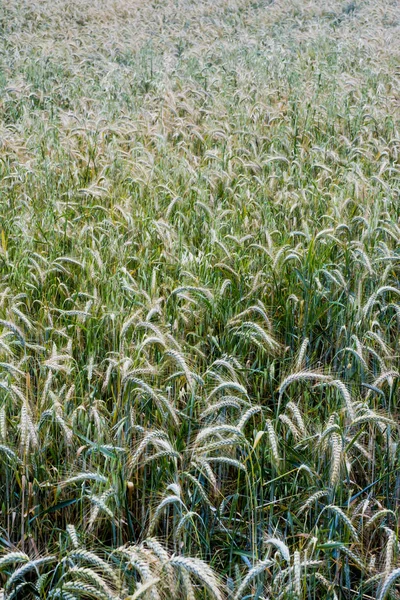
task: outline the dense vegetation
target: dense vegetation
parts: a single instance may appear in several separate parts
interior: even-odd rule
[[[0,582],[2,599],[119,600],[271,599],[296,600],[398,598],[399,567],[398,513],[400,500],[398,401],[399,393],[400,154],[399,113],[400,6],[397,1],[211,0],[11,0],[0,4]]]

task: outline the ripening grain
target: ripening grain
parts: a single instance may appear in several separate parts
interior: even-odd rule
[[[4,600],[246,600],[349,600],[397,598],[400,592],[398,523],[400,495],[399,459],[400,253],[400,6],[396,1],[290,0],[10,0],[0,5],[0,597]]]

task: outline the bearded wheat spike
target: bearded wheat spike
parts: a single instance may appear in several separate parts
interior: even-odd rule
[[[96,494],[91,494],[90,499],[92,505],[92,513],[87,526],[88,532],[93,528],[98,516],[101,509],[110,519],[110,522],[113,523],[115,522],[114,515],[113,513],[106,504],[104,500],[104,493],[101,497],[94,495]]]
[[[11,322],[6,320],[0,319],[0,327],[1,325],[4,327],[8,329],[14,333],[20,341],[23,347],[27,344],[26,343],[25,337],[21,329]]]
[[[290,561],[290,552],[288,546],[281,540],[277,538],[269,538],[264,540],[264,545],[272,545],[276,547],[279,551],[282,557],[285,561],[289,563]]]
[[[176,583],[173,569],[169,561],[169,554],[162,545],[156,538],[147,538],[144,542],[144,546],[150,549],[153,554],[157,557],[161,564],[161,569],[165,570],[167,578],[169,589],[173,597],[176,593]]]
[[[102,387],[102,391],[104,394],[107,389],[110,381],[112,371],[115,366],[115,364],[114,363],[110,361],[106,370],[106,373],[105,373],[103,382]]]
[[[240,420],[237,425],[237,429],[241,431],[243,430],[247,422],[256,414],[263,411],[261,406],[254,406],[246,411],[242,417],[241,416]]]
[[[164,352],[164,356],[168,356],[172,358],[182,369],[185,374],[188,385],[193,391],[194,383],[192,374],[186,363],[186,362],[183,356],[180,352],[173,350],[168,350]]]
[[[308,371],[299,371],[288,376],[281,384],[278,390],[279,394],[279,399],[278,414],[279,412],[279,408],[282,396],[287,387],[296,381],[319,381],[324,382],[331,381],[332,377],[328,375],[324,375],[316,372]]]
[[[213,457],[207,456],[207,461],[226,465],[230,467],[234,467],[245,472],[247,471],[246,465],[241,463],[240,461],[229,457],[219,456]]]
[[[194,511],[190,511],[184,515],[180,520],[174,532],[174,537],[176,540],[179,539],[181,533],[187,521],[189,521],[193,519],[193,517],[197,517],[201,518]]]
[[[214,426],[206,427],[199,432],[194,442],[194,447],[198,446],[199,442],[200,442],[206,438],[212,436],[218,436],[222,434],[230,434],[236,436],[243,437],[243,433],[238,427],[229,425],[216,425]]]
[[[63,583],[62,591],[65,592],[77,593],[79,597],[84,597],[95,598],[99,600],[110,600],[109,597],[96,587],[92,585],[79,581],[68,581],[65,583]],[[74,595],[72,596],[75,598],[78,596]]]
[[[232,286],[232,283],[230,279],[225,279],[222,284],[219,293],[222,298],[224,296],[227,289]]]
[[[242,439],[238,437],[230,437],[218,441],[212,442],[208,442],[207,445],[198,447],[195,448],[197,454],[200,455],[205,453],[208,454],[213,451],[228,447],[237,446],[241,446]]]
[[[234,408],[240,410],[242,407],[241,403],[233,398],[231,399],[222,400],[214,405],[211,405],[200,414],[199,418],[202,420],[208,416],[212,414],[217,414],[221,410],[225,408]]]
[[[287,425],[293,436],[296,441],[297,441],[301,439],[301,435],[299,431],[291,419],[285,414],[280,414],[279,416],[279,420]]]
[[[338,600],[338,596],[337,595],[333,588],[334,584],[329,582],[321,573],[317,572],[315,574],[315,578],[323,584],[327,589],[327,590],[333,594],[332,600]]]
[[[399,372],[395,370],[388,370],[384,372],[373,382],[373,387],[379,387],[379,386],[383,381],[388,380],[390,386],[394,385],[392,380],[394,377],[399,378],[400,376]]]
[[[294,586],[295,592],[298,598],[302,597],[301,596],[301,567],[300,552],[296,550],[294,553],[293,567],[294,573]]]
[[[4,569],[3,568],[15,563],[24,562],[24,563],[29,562],[30,559],[28,555],[23,552],[11,552],[0,558],[0,570]]]
[[[226,381],[221,383],[215,388],[214,388],[207,398],[207,402],[209,402],[214,395],[227,388],[231,388],[247,397],[248,397],[247,391],[246,390],[242,385],[237,382],[231,381]]]
[[[12,450],[7,446],[0,444],[0,452],[1,452],[6,455],[7,458],[9,459],[10,463],[22,464],[22,462],[13,450]]]
[[[7,432],[6,415],[5,408],[3,405],[0,410],[0,438],[4,441],[5,441],[7,436]]]
[[[226,369],[231,377],[232,377],[232,380],[237,381],[237,375],[234,367],[231,363],[227,358],[222,358],[214,361],[209,370],[210,373],[214,371],[216,367],[222,367]],[[236,366],[240,368],[240,365],[234,365]]]
[[[395,532],[385,527],[386,532],[388,535],[388,540],[386,545],[385,562],[384,575],[384,579],[387,580],[390,576],[392,568],[394,555],[394,551],[396,543],[396,539]]]
[[[25,581],[23,581],[23,582],[14,586],[13,585],[13,590],[9,594],[5,595],[5,591],[4,593],[0,589],[0,596],[1,600],[15,600],[15,598],[18,598],[22,595],[26,597],[27,587],[28,589],[29,582]]]
[[[385,359],[389,359],[392,358],[390,347],[386,344],[381,335],[374,331],[371,330],[366,333],[365,337],[373,340],[377,343],[381,350]]]
[[[137,447],[134,453],[130,456],[129,461],[129,466],[132,468],[138,461],[141,455],[149,444],[155,445],[157,448],[160,447],[164,450],[173,453],[174,450],[166,438],[166,434],[164,432],[157,430],[151,431],[146,434]]]
[[[60,561],[64,565],[71,560],[75,561],[76,560],[92,565],[101,572],[106,574],[114,583],[114,584],[118,586],[119,580],[118,576],[113,568],[104,560],[96,554],[82,548],[78,548],[73,550],[66,556]]]
[[[367,529],[371,527],[380,519],[387,516],[391,515],[395,519],[396,519],[396,515],[395,514],[392,510],[387,509],[383,509],[381,510],[380,510],[376,513],[369,519],[365,525],[366,530]]]
[[[343,349],[343,352],[349,352],[355,356],[360,362],[365,372],[368,372],[368,366],[365,360],[360,353],[356,350],[350,347],[347,347]]]
[[[129,372],[122,381],[122,385],[126,385],[129,380],[138,386],[138,391],[135,387],[135,392],[143,393],[146,394],[152,398],[162,413],[165,412],[161,409],[165,408],[172,418],[175,424],[179,424],[179,419],[175,408],[172,404],[166,397],[161,394],[154,391],[152,387],[142,380],[135,377]]]
[[[183,476],[190,481],[194,485],[200,496],[207,506],[208,506],[214,513],[215,509],[212,505],[203,487],[199,481],[191,474],[187,472],[183,472],[182,475]]]
[[[305,338],[302,343],[299,352],[297,360],[295,366],[295,371],[297,372],[301,372],[301,369],[304,367],[305,359],[306,352],[309,344],[309,339]]]
[[[278,443],[276,435],[275,430],[271,421],[272,420],[266,420],[266,424],[268,436],[272,453],[274,460],[277,466],[279,464],[279,460]]]
[[[160,578],[153,578],[141,584],[134,594],[129,596],[125,597],[125,600],[138,600],[144,596],[150,590],[160,582]]]
[[[191,582],[189,573],[188,572],[183,570],[181,573],[183,585],[186,595],[185,600],[196,600],[195,592],[193,586]]]
[[[167,346],[166,341],[156,336],[147,336],[143,341],[140,347],[140,351],[143,351],[145,347],[156,344],[160,345],[163,350],[167,350]]]
[[[393,570],[389,575],[384,581],[380,592],[378,598],[378,600],[386,600],[386,597],[387,598],[391,588],[395,582],[396,580],[400,578],[400,568],[396,568],[398,569]]]
[[[69,426],[68,428],[68,426],[64,420],[61,415],[56,412],[55,414],[55,418],[61,427],[64,433],[65,439],[65,441],[68,447],[72,442],[73,438],[73,432]]]
[[[305,425],[300,411],[298,407],[294,402],[291,401],[290,400],[286,406],[287,410],[288,409],[292,412],[293,416],[296,421],[297,427],[303,436],[307,434]]]
[[[124,548],[120,548],[116,551],[127,558],[128,565],[135,570],[140,577],[142,582],[145,582],[153,579],[153,574],[148,561],[149,556],[139,547],[131,546]],[[152,590],[152,595],[156,596],[157,600],[158,600],[159,596],[157,590]]]
[[[217,479],[215,474],[208,461],[205,458],[201,457],[200,458],[192,461],[192,465],[200,471],[204,475],[203,471],[205,471],[205,475],[212,487],[215,492],[216,492],[218,488]]]
[[[185,508],[186,508],[183,502],[179,497],[174,494],[168,496],[162,500],[160,504],[158,505],[149,525],[149,529],[148,530],[151,535],[156,525],[160,515],[162,511],[165,506],[173,504],[177,504]]]
[[[125,321],[122,326],[120,333],[120,337],[121,341],[123,340],[129,328],[135,321],[140,314],[142,310],[138,310]]]
[[[265,322],[269,331],[272,331],[272,325],[270,320],[266,313],[265,307],[258,305],[253,305],[243,311],[237,315],[232,320],[231,318],[230,324],[236,324],[241,321],[242,318],[249,314],[253,312],[261,316]]]
[[[366,566],[361,558],[346,546],[345,547],[344,545],[340,547],[340,551],[347,555],[350,559],[351,558],[361,571],[361,572],[365,572]]]
[[[102,475],[97,473],[87,472],[83,472],[71,477],[63,481],[58,485],[63,486],[73,483],[79,483],[85,481],[95,481],[101,483],[107,483],[107,478]]]
[[[331,485],[335,486],[338,482],[340,473],[340,468],[342,456],[342,451],[343,449],[341,437],[335,432],[331,434],[332,456],[332,460],[331,475],[330,479],[331,481]]]
[[[47,557],[39,558],[35,560],[31,560],[27,562],[22,566],[15,570],[7,580],[5,587],[6,592],[12,588],[16,581],[23,578],[29,571],[36,570],[42,565],[52,563],[56,561],[56,556],[49,556]]]
[[[328,490],[320,490],[311,495],[308,499],[301,507],[298,511],[297,514],[298,516],[305,511],[315,502],[321,498],[328,496],[331,492]]]
[[[74,525],[70,524],[66,525],[66,530],[68,534],[75,549],[79,547],[79,541],[77,533]]]
[[[354,407],[352,401],[351,396],[347,388],[344,383],[339,380],[334,380],[329,383],[338,389],[342,395],[342,396],[345,401],[346,406],[349,417],[352,421],[355,417]]]
[[[329,505],[324,508],[324,510],[331,510],[340,517],[342,521],[346,524],[352,535],[355,541],[359,541],[358,534],[354,526],[349,518],[344,512],[341,508],[335,505]]]
[[[365,423],[375,423],[385,425],[389,425],[395,428],[397,424],[392,419],[382,416],[384,415],[379,415],[371,411],[366,414],[358,417],[354,419],[354,420],[351,424],[352,426],[359,425]]]
[[[261,561],[254,566],[250,570],[242,582],[234,595],[233,600],[241,600],[243,593],[246,589],[252,580],[263,572],[269,567],[274,564],[272,560],[266,559],[267,560]]]
[[[220,585],[215,574],[209,566],[203,561],[201,559],[178,556],[170,558],[170,563],[176,568],[184,570],[195,576],[207,589],[215,600],[224,600],[220,590]]]
[[[399,289],[392,286],[382,286],[382,287],[378,289],[375,293],[372,294],[364,306],[364,307],[362,311],[363,316],[365,317],[369,314],[368,313],[377,300],[380,295],[386,292],[391,292],[400,295],[400,293]]]
[[[244,321],[239,326],[236,331],[236,335],[244,336],[245,337],[247,336],[254,341],[262,341],[269,350],[277,350],[280,348],[280,344],[273,338],[271,334],[267,333],[259,324],[252,321]]]
[[[100,589],[109,600],[114,600],[115,596],[113,592],[106,583],[101,576],[92,569],[85,567],[79,567],[75,566],[68,572],[73,575],[91,584]]]
[[[29,441],[33,448],[37,448],[39,444],[38,439],[37,433],[37,429],[32,420],[30,413],[31,412],[27,409],[25,414],[26,418],[27,426],[29,430]]]
[[[174,460],[175,462],[174,463],[170,462],[170,464],[176,464],[176,460],[181,458],[181,455],[177,452],[176,451],[164,450],[165,451],[160,451],[150,456],[146,457],[142,463],[140,464],[148,464],[152,462],[156,461],[162,458],[169,458]]]
[[[49,593],[47,597],[49,600],[52,599],[59,598],[62,600],[77,600],[77,598],[74,594],[70,594],[69,592],[62,589],[57,588],[53,588]],[[4,600],[1,597],[0,595],[0,600]]]

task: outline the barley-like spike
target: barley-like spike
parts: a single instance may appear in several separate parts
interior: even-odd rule
[[[236,400],[232,398],[232,399],[221,400],[221,401],[213,405],[211,405],[200,414],[199,418],[202,420],[212,414],[217,414],[221,410],[227,408],[234,408],[240,410],[242,406],[240,402]]]
[[[280,458],[279,460],[278,444],[277,437],[272,422],[268,419],[266,422],[267,431],[271,449],[273,458],[276,465],[279,465]]]
[[[295,440],[297,441],[301,439],[301,435],[299,431],[291,419],[285,414],[280,414],[279,416],[279,420],[287,425],[291,432]]]
[[[349,418],[352,420],[355,418],[355,414],[351,396],[348,390],[344,384],[339,380],[334,380],[329,383],[338,389],[342,395],[342,396],[345,401],[346,406]]]
[[[272,545],[276,547],[279,551],[282,557],[285,561],[289,563],[290,561],[290,552],[288,546],[281,540],[277,538],[268,538],[264,540],[264,546],[268,545]]]
[[[193,575],[205,586],[215,600],[224,600],[220,589],[220,585],[212,569],[203,561],[199,559],[179,556],[175,556],[170,559],[170,563],[176,568],[180,570],[184,570]]]
[[[139,599],[144,597],[145,594],[160,582],[160,578],[153,578],[149,580],[148,580],[140,585],[133,595],[126,596],[124,600],[139,600]]]
[[[63,486],[68,485],[72,483],[78,483],[86,481],[94,481],[100,483],[107,483],[107,478],[102,475],[97,473],[87,472],[83,472],[69,478],[58,484]]]
[[[323,508],[323,510],[331,510],[340,517],[345,524],[346,524],[352,535],[355,541],[358,541],[358,534],[354,526],[349,518],[340,507],[333,505],[329,505]]]
[[[340,551],[347,555],[347,556],[353,560],[353,561],[358,567],[362,573],[365,572],[366,566],[361,558],[347,547],[347,546],[343,545],[341,546],[340,547]]]
[[[29,562],[30,559],[28,555],[22,552],[10,552],[4,556],[0,558],[0,570],[1,570],[5,567],[9,566],[10,564],[23,562],[24,563]]]
[[[384,579],[387,580],[390,576],[392,569],[394,555],[394,551],[396,543],[396,539],[395,532],[390,529],[385,527],[385,529],[388,535],[388,540],[386,545],[385,562],[384,575]]]
[[[243,593],[246,589],[251,581],[271,566],[273,565],[273,561],[268,559],[267,560],[261,561],[254,566],[250,570],[244,579],[241,583],[234,596],[233,595],[233,600],[241,600]]]
[[[377,300],[380,295],[386,292],[391,292],[400,295],[400,293],[399,289],[392,286],[381,286],[377,291],[372,294],[364,306],[362,312],[364,317],[365,317],[369,314],[368,313]]]
[[[207,399],[207,403],[210,401],[213,396],[226,389],[227,388],[231,388],[238,392],[243,394],[246,397],[248,397],[246,389],[240,384],[238,382],[230,381],[220,383],[216,388],[215,387],[209,395]]]
[[[378,597],[377,600],[386,600],[390,591],[390,590],[395,582],[396,580],[400,578],[400,568],[396,568],[398,569],[395,569],[388,575],[384,581]]]
[[[298,358],[297,358],[295,366],[295,372],[299,372],[304,368],[305,364],[305,357],[306,353],[309,343],[309,339],[305,338],[303,341],[299,350]]]
[[[295,593],[299,599],[301,596],[301,567],[300,552],[296,550],[294,553],[293,565],[294,575],[294,587]]]
[[[66,530],[74,547],[74,548],[78,548],[80,544],[79,545],[79,541],[77,533],[74,525],[70,524],[66,525]]]
[[[152,533],[156,525],[161,512],[165,506],[172,504],[177,504],[181,506],[186,509],[185,505],[181,499],[174,494],[169,496],[168,496],[162,500],[160,504],[158,505],[149,525],[149,529],[148,530],[150,535]]]
[[[316,381],[327,382],[332,380],[331,376],[321,374],[316,372],[308,371],[299,371],[288,376],[281,384],[278,390],[279,394],[279,404],[284,392],[288,386],[297,381]],[[279,409],[278,412],[279,415]]]
[[[113,592],[101,576],[92,569],[87,567],[79,567],[75,566],[68,572],[72,575],[75,576],[79,579],[86,581],[90,584],[94,585],[96,588],[100,588],[100,591],[110,600],[114,600],[115,597]]]
[[[198,446],[200,442],[206,438],[216,436],[223,434],[229,434],[241,437],[243,434],[238,427],[234,426],[226,425],[217,425],[213,426],[207,427],[201,430],[196,437],[194,444],[196,446]]]
[[[100,572],[104,572],[117,586],[119,581],[117,574],[114,569],[103,559],[96,554],[82,548],[78,548],[73,550],[65,557],[61,561],[63,564],[72,561],[78,560],[88,564],[92,565],[97,568]]]
[[[367,529],[371,527],[380,519],[385,517],[389,515],[393,516],[394,519],[396,519],[396,515],[395,514],[392,510],[386,509],[382,509],[374,514],[373,516],[369,518],[365,525],[366,530]]]
[[[336,433],[331,434],[332,456],[332,461],[330,481],[332,486],[335,486],[338,482],[340,474],[340,469],[342,457],[342,451],[343,449],[341,437]]]
[[[23,333],[19,327],[18,327],[13,323],[12,322],[0,319],[0,327],[1,325],[4,327],[8,329],[14,333],[17,337],[23,346],[25,346],[26,342],[25,337]]]
[[[237,429],[241,430],[242,431],[249,419],[259,412],[262,412],[262,407],[260,406],[254,406],[246,411],[244,414],[240,419],[240,420],[237,425]]]
[[[290,401],[286,404],[286,408],[290,410],[292,413],[297,425],[297,427],[303,436],[307,436],[306,428],[303,420],[302,415],[298,407],[294,402]]]
[[[37,570],[39,566],[46,564],[52,563],[56,561],[56,556],[46,556],[48,557],[39,558],[35,560],[31,560],[27,562],[22,566],[15,570],[7,580],[5,586],[5,590],[9,590],[14,586],[15,582],[22,578],[30,571],[34,569]]]

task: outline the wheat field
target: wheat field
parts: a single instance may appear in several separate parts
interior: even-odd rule
[[[1,600],[392,600],[400,597],[399,507],[400,503],[399,359],[400,353],[400,4],[387,0],[10,0],[0,3],[0,592]]]

